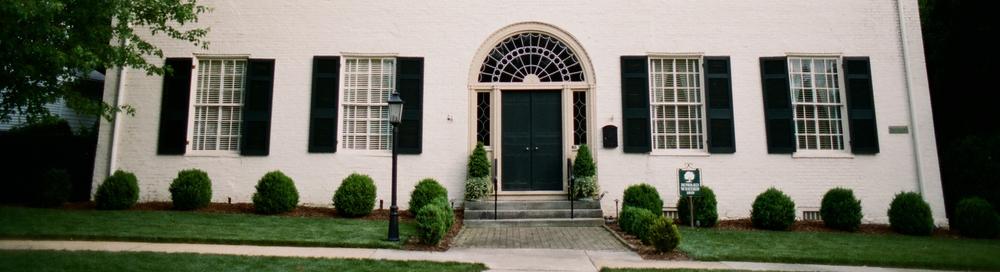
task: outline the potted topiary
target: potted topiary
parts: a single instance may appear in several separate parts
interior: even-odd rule
[[[593,158],[588,146],[584,144],[579,147],[573,166],[573,171],[574,181],[572,191],[572,198],[575,200],[591,200],[598,195],[599,187],[596,180],[596,165],[593,160]]]
[[[483,145],[480,141],[470,156],[467,168],[467,178],[465,186],[465,199],[471,201],[482,199],[489,195],[493,191],[490,175],[491,165]]]

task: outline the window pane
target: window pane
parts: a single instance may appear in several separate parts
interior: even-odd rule
[[[653,148],[658,149],[704,149],[702,102],[702,97],[700,59],[694,58],[651,58],[650,67],[663,67],[650,69],[650,99]]]
[[[799,149],[840,150],[844,148],[843,143],[842,119],[840,112],[842,106],[840,97],[839,84],[839,77],[836,58],[789,58],[790,76],[791,89],[795,98],[793,99],[796,137]]]
[[[395,58],[349,58],[345,60],[344,90],[342,106],[344,110],[343,117],[342,142],[343,148],[366,150],[388,150],[391,146],[391,128],[388,122],[388,106],[386,102],[390,94],[394,91],[395,79]]]

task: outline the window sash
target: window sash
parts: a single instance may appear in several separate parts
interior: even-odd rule
[[[701,58],[650,58],[649,62],[651,131],[653,150],[704,150],[706,146],[704,122],[704,96],[703,83],[704,77],[701,65]]]
[[[843,119],[844,105],[842,96],[840,67],[839,58],[821,57],[790,57],[788,61],[789,71],[789,83],[792,99],[796,145],[799,150],[845,150]]]
[[[389,150],[391,146],[391,126],[388,121],[388,107],[387,100],[389,96],[395,89],[395,58],[366,57],[345,58],[344,81],[341,103],[343,110],[341,135],[343,148],[358,150]]]
[[[192,138],[191,151],[238,151],[240,143],[242,119],[243,96],[245,88],[246,67],[247,59],[217,59],[207,58],[198,60],[198,71],[195,95],[193,99]]]

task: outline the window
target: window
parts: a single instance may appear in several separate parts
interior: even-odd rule
[[[572,96],[573,102],[573,135],[574,145],[579,146],[587,143],[586,110],[586,92],[582,91],[574,91]]]
[[[530,32],[517,34],[505,39],[490,51],[480,69],[479,82],[485,83],[491,82],[584,82],[584,72],[579,60],[569,46],[558,39],[547,34]]]
[[[344,72],[343,115],[342,142],[344,148],[359,150],[391,150],[391,127],[388,121],[388,105],[386,101],[395,88],[395,58],[347,58]]]
[[[815,58],[793,57],[788,59],[790,84],[794,113],[796,142],[799,150],[844,150],[842,119],[842,108],[843,104],[840,94],[840,80],[838,58]]]
[[[245,84],[246,59],[201,59],[198,63],[198,70],[196,91],[194,101],[194,112],[192,136],[193,140],[192,150],[203,151],[239,151],[243,97],[243,92]]]
[[[650,58],[650,99],[653,148],[664,150],[704,150],[703,108],[701,58]]]
[[[483,143],[484,146],[490,146],[491,142],[490,141],[491,123],[490,112],[491,103],[490,92],[476,92],[477,106],[476,110],[477,114],[477,121],[476,125],[477,137],[477,141]]]

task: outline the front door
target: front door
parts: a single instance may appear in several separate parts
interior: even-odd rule
[[[502,129],[501,149],[502,169],[502,190],[507,191],[529,191],[534,190],[557,191],[563,190],[562,169],[561,93],[557,91],[502,91]]]

